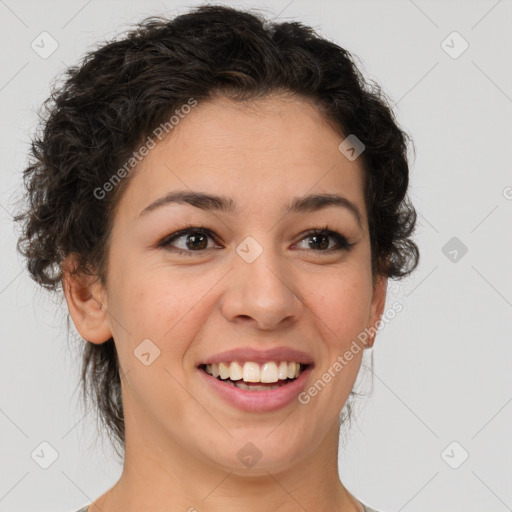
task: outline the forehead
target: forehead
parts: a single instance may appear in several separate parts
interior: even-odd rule
[[[182,116],[169,135],[155,146],[139,165],[120,203],[131,204],[132,215],[138,215],[148,204],[167,192],[185,189],[232,197],[238,210],[260,213],[262,204],[276,212],[292,198],[310,193],[339,193],[356,203],[364,216],[363,172],[361,159],[350,161],[337,149],[344,137],[327,122],[310,101],[297,98],[279,96],[242,102],[222,98],[200,102],[187,114]]]

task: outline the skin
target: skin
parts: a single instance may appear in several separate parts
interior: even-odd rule
[[[249,346],[262,349],[284,345],[308,352],[316,364],[308,380],[308,388],[343,354],[362,331],[375,325],[383,313],[387,280],[381,275],[372,282],[367,212],[365,208],[361,159],[350,161],[337,148],[343,139],[306,100],[292,97],[274,96],[242,103],[220,98],[199,104],[146,157],[128,183],[116,210],[109,253],[106,288],[84,276],[71,276],[63,264],[66,302],[80,336],[98,345],[113,336],[120,360],[127,446],[121,479],[90,507],[90,512],[180,511],[223,512],[228,510],[292,512],[299,511],[360,512],[363,508],[338,479],[339,416],[360,369],[363,349],[306,406],[297,401],[275,412],[244,412],[220,400],[204,383],[195,366],[203,359],[228,349]],[[204,211],[187,204],[167,205],[139,216],[146,206],[172,190],[190,190],[230,196],[239,208],[238,214]],[[280,209],[295,197],[315,193],[335,193],[345,196],[360,209],[362,226],[348,209],[332,206],[315,212],[282,214]],[[208,239],[208,248],[195,252],[186,235],[165,249],[157,242],[188,225],[211,228],[219,240]],[[303,233],[326,225],[355,244],[348,250],[326,252]],[[234,251],[246,236],[252,236],[264,250],[251,265]],[[146,367],[132,353],[143,339],[149,339],[160,349],[160,356]],[[244,467],[236,453],[250,440],[263,455],[253,468]],[[330,247],[336,247],[336,239],[328,238]],[[192,254],[179,256],[179,248]]]

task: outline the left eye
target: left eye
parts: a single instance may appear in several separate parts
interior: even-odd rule
[[[318,229],[311,232],[304,237],[300,242],[310,239],[308,246],[305,250],[313,250],[317,252],[329,252],[334,251],[349,250],[353,243],[349,243],[347,239],[344,236],[337,232],[325,229],[321,230]],[[330,239],[335,242],[334,247],[330,247]],[[317,251],[319,247],[321,250]]]

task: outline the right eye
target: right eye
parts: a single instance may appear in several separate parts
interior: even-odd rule
[[[178,249],[177,253],[185,255],[192,256],[195,251],[200,253],[207,249],[214,248],[212,247],[208,247],[208,239],[216,242],[216,237],[211,230],[203,227],[188,227],[188,228],[175,232],[165,237],[158,245],[163,248],[171,250],[174,248]],[[180,241],[178,247],[173,243],[177,241]]]

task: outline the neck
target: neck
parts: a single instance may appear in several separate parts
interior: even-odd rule
[[[135,512],[141,510],[150,510],[156,512],[180,511],[195,512],[224,512],[228,510],[243,510],[247,512],[259,512],[264,509],[279,512],[363,512],[362,506],[344,487],[339,478],[337,457],[339,433],[338,425],[334,425],[313,453],[298,465],[274,472],[264,469],[256,471],[224,468],[209,460],[199,460],[179,445],[169,441],[168,437],[150,430],[145,425],[126,422],[126,447],[123,471],[118,482],[89,508],[89,512]]]

